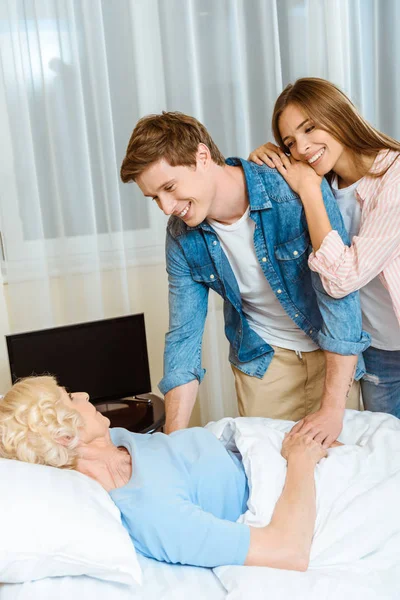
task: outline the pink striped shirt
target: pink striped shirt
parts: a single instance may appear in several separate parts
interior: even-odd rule
[[[327,235],[318,251],[310,254],[309,261],[310,269],[319,273],[324,287],[328,294],[336,298],[341,298],[352,292],[361,288],[378,275],[382,283],[389,291],[397,319],[400,324],[400,159],[399,157],[382,177],[374,178],[367,175],[361,179],[356,189],[356,196],[361,208],[361,218],[359,234],[353,237],[350,248],[343,243],[337,231],[333,230]],[[379,172],[392,163],[396,156],[400,156],[399,152],[383,150],[378,155],[370,172]]]

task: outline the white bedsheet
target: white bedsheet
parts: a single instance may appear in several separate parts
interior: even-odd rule
[[[227,593],[211,569],[170,565],[152,560],[139,555],[138,559],[143,571],[143,587],[131,587],[98,580],[87,577],[70,577],[50,578],[23,584],[0,584],[0,600],[167,600],[223,600]]]
[[[309,600],[400,599],[400,420],[381,413],[346,411],[343,432],[339,439],[348,445],[330,450],[329,456],[316,467],[317,518],[311,555],[310,569],[304,574],[268,568],[222,567],[214,570],[228,592],[228,600],[267,598],[271,600],[286,600],[290,598]],[[283,487],[287,464],[279,454],[284,432],[292,428],[293,422],[240,418],[228,419],[210,425],[211,430],[230,446],[236,445],[242,455],[251,490],[247,512],[240,520],[260,527],[268,523]]]
[[[193,567],[172,566],[139,556],[144,582],[142,587],[129,587],[84,577],[67,577],[48,579],[22,584],[0,584],[0,600],[224,600],[290,600],[400,600],[400,421],[387,415],[346,411],[343,433],[340,438],[348,447],[329,450],[329,457],[316,468],[317,508],[318,513],[310,569],[306,574],[267,568],[221,567],[214,571]],[[218,437],[225,439],[228,446],[237,447],[241,452],[251,488],[248,511],[240,520],[257,525],[268,523],[282,488],[285,475],[285,462],[279,454],[284,432],[292,428],[293,422],[243,418],[222,420],[209,426]]]

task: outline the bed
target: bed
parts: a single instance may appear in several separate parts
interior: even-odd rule
[[[0,458],[0,600],[61,600],[66,599],[126,600],[130,599],[157,600],[201,599],[222,600],[226,595],[223,586],[211,569],[166,564],[144,557],[136,552],[128,533],[122,525],[119,511],[105,490],[95,481],[75,471],[69,471]]]
[[[0,600],[62,600],[67,599],[126,600],[136,598],[146,600],[244,600],[288,600],[354,600],[354,598],[400,600],[400,511],[400,420],[389,415],[347,410],[341,440],[347,445],[329,451],[329,457],[316,467],[317,518],[309,571],[303,573],[267,568],[228,566],[213,570],[160,563],[137,554],[127,532],[122,526],[119,511],[99,484],[79,473],[0,459],[0,582]],[[255,526],[262,526],[268,523],[284,483],[286,464],[280,453],[283,436],[293,426],[293,422],[240,418],[224,419],[208,426],[226,446],[240,451],[250,484],[248,511],[239,519]]]
[[[306,572],[287,571],[270,568],[231,566],[218,567],[214,571],[227,591],[227,600],[240,600],[245,597],[254,600],[287,600],[292,597],[298,600],[400,600],[400,420],[388,414],[346,410],[340,440],[345,444],[328,450],[328,457],[320,461],[315,470],[317,513],[309,566]],[[270,522],[276,503],[282,492],[286,476],[286,463],[280,452],[284,434],[292,428],[294,422],[268,419],[229,418],[210,425],[213,431],[227,446],[240,451],[250,486],[250,494],[247,511],[239,520],[254,526],[265,526]]]
[[[37,581],[18,584],[0,584],[0,600],[92,600],[136,600],[223,600],[227,596],[220,582],[211,569],[168,565],[143,557],[139,557],[139,561],[143,574],[143,583],[142,588],[103,581],[86,576],[47,578]]]

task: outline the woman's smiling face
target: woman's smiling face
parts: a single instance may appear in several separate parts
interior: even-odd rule
[[[279,130],[283,141],[285,145],[289,150],[294,159],[306,162],[321,176],[325,175],[333,169],[344,153],[344,146],[326,131],[316,127],[313,122],[306,114],[303,110],[294,104],[289,104],[283,111],[279,119]]]

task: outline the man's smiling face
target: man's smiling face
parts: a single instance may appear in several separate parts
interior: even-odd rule
[[[136,182],[145,196],[150,197],[156,201],[160,209],[167,215],[174,215],[180,218],[188,225],[193,227],[205,220],[211,211],[215,190],[213,179],[208,168],[208,162],[199,156],[195,166],[172,166],[164,159],[152,164],[136,178]]]

